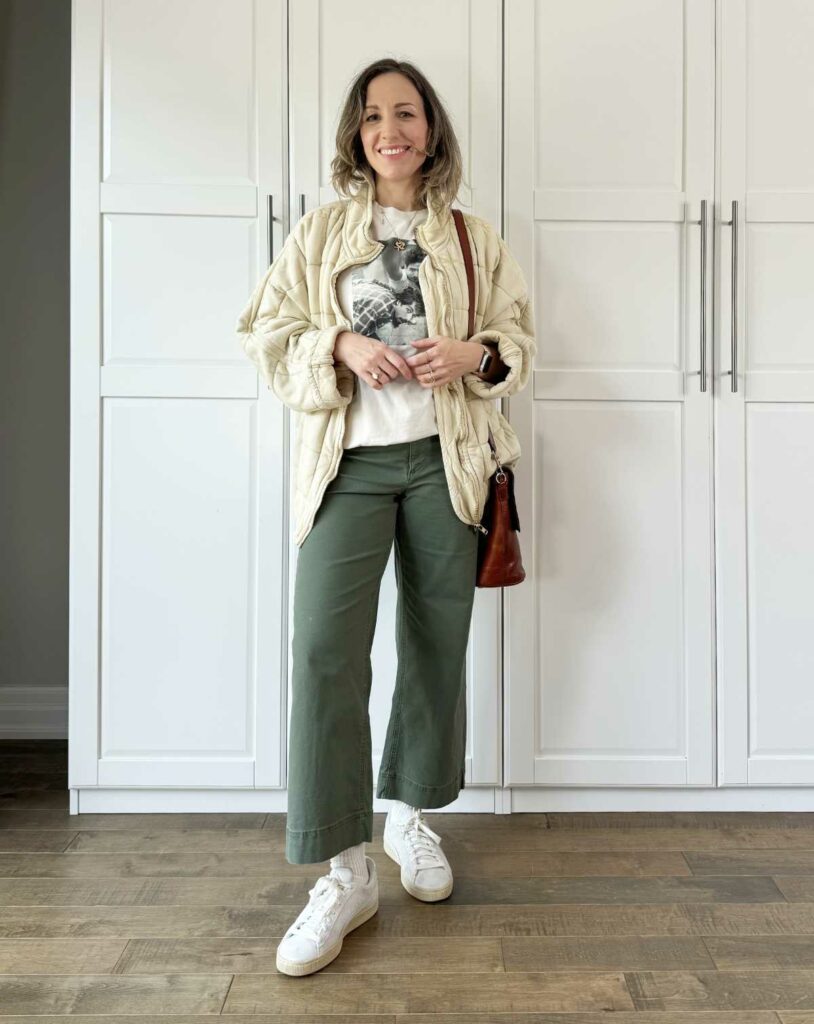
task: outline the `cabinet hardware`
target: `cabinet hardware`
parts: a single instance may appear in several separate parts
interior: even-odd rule
[[[706,312],[707,298],[706,284],[707,280],[707,200],[700,200],[700,219],[688,222],[700,225],[700,347],[700,369],[696,371],[689,371],[689,376],[700,375],[700,392],[707,392],[706,353],[706,346],[707,336],[706,332],[707,316]]]
[[[269,266],[273,263],[274,259],[273,224],[274,220],[273,211],[273,194],[267,194],[267,239],[268,261]]]
[[[700,220],[693,223],[700,224],[700,368],[699,372],[700,378],[700,392],[707,392],[706,354],[706,347],[707,337],[706,333],[707,315],[706,311],[707,295],[707,200],[703,198],[700,202]]]
[[[738,373],[737,368],[737,314],[738,310],[737,293],[738,238],[738,203],[735,199],[731,202],[731,221],[721,221],[722,225],[731,225],[732,230],[731,241],[731,370],[722,372],[722,377],[731,374],[731,392],[736,393],[738,389],[737,380]]]

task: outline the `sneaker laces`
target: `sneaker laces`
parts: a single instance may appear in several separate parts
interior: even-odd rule
[[[404,836],[409,845],[411,855],[415,857],[418,868],[425,866],[436,866],[439,862],[438,850],[435,845],[441,843],[441,837],[432,830],[423,818],[420,810],[412,813],[408,819],[401,824]],[[430,862],[426,865],[421,864],[422,858]]]
[[[332,922],[345,894],[350,890],[351,884],[344,882],[332,873],[320,877],[313,888],[309,890],[309,902],[298,921],[291,928],[291,934],[301,931],[306,933],[319,942],[327,929]],[[321,920],[316,927],[313,923],[313,919],[321,915]]]

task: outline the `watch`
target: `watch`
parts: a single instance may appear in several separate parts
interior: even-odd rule
[[[484,354],[478,367],[478,373],[484,374],[488,372],[494,359],[494,355],[490,349],[487,346],[483,345],[484,350]]]

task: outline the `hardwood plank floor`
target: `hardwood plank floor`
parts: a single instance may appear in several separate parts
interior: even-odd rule
[[[814,1024],[814,813],[623,813],[480,815],[426,813],[441,836],[455,874],[454,893],[439,905],[422,904],[402,890],[398,867],[382,851],[383,814],[377,814],[370,847],[380,874],[380,912],[346,938],[341,956],[315,975],[292,979],[275,971],[276,946],[326,865],[289,865],[285,860],[284,814],[68,815],[67,746],[63,741],[0,741],[0,1024],[146,1024],[201,1024],[214,1016],[248,1024],[601,1024],[612,1012],[614,1024]]]

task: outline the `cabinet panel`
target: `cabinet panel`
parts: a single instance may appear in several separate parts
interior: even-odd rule
[[[682,451],[681,409],[678,403],[633,402],[544,402],[536,418],[539,459],[535,500],[541,521],[550,526],[540,545],[535,647],[542,685],[537,689],[535,722],[540,751],[536,764],[536,782],[574,781],[585,759],[645,758],[652,782],[682,783],[687,755],[682,577],[682,506],[680,490]],[[628,778],[638,781],[635,767]]]
[[[538,349],[532,388],[510,400],[525,455],[518,478],[523,556],[533,567],[534,584],[507,591],[509,637],[507,782],[516,785],[714,785],[711,478],[712,474],[711,390],[702,390],[701,335],[710,328],[709,303],[701,304],[700,200],[708,200],[709,228],[714,187],[714,4],[709,0],[564,5],[551,0],[511,4],[507,26],[507,89],[512,98],[506,145],[510,214],[507,237],[532,282]],[[523,162],[530,126],[534,133],[532,169]],[[702,381],[709,384],[710,362],[707,352]]]
[[[757,0],[722,0],[726,32],[745,33],[745,67],[722,67],[738,75],[739,85],[745,85],[746,150],[745,151],[749,191],[783,190],[809,192],[814,182],[814,134],[805,128],[814,117],[814,95],[812,91],[812,42],[814,38],[814,6],[807,0],[775,0],[770,4]]]
[[[254,78],[255,6],[254,0],[196,0],[195,5],[172,0],[140,0],[136,5],[123,0],[105,0],[103,5],[104,45],[104,181],[177,183],[182,185],[232,182],[250,184],[256,174],[256,138],[253,127],[257,97]]]
[[[749,729],[749,758],[783,764],[784,759],[814,757],[814,690],[810,684],[814,675],[814,617],[811,612],[814,571],[814,545],[811,540],[811,525],[814,520],[814,403],[749,402],[746,411],[746,475],[748,595]],[[766,782],[779,780],[769,766],[755,765]]]
[[[534,5],[535,33],[535,167],[537,188],[595,189],[602,187],[626,189],[683,188],[684,144],[682,121],[684,111],[685,59],[684,5],[674,0],[585,0],[578,4],[564,4],[558,0],[540,0]]]
[[[718,660],[722,782],[728,785],[814,785],[814,707],[810,682],[814,673],[814,563],[811,552],[814,398],[811,345],[814,322],[811,282],[814,271],[814,148],[810,132],[801,129],[814,116],[814,74],[809,56],[814,45],[814,14],[810,4],[789,0],[767,5],[751,0],[721,0],[719,7],[719,58],[721,70],[720,258],[715,281],[719,308],[716,395],[716,513],[718,616]]]
[[[250,403],[200,399],[110,398],[105,403],[103,470],[102,619],[100,783],[227,785],[253,785],[254,706],[249,635],[250,592],[246,582],[253,576],[249,515],[254,487],[251,463],[254,418]]]
[[[225,309],[236,293],[240,293],[256,264],[251,250],[256,243],[256,229],[249,218],[215,215],[209,216],[185,215],[107,214],[103,216],[103,248],[104,368],[151,367],[156,371],[170,367],[178,371],[201,365],[235,365],[235,352],[224,347]]]
[[[582,371],[650,370],[674,373],[681,360],[681,314],[683,234],[680,223],[646,223],[550,221],[538,221],[535,263],[540,269],[537,294],[547,328],[543,356],[546,368]],[[629,302],[632,294],[638,296],[635,303]]]

